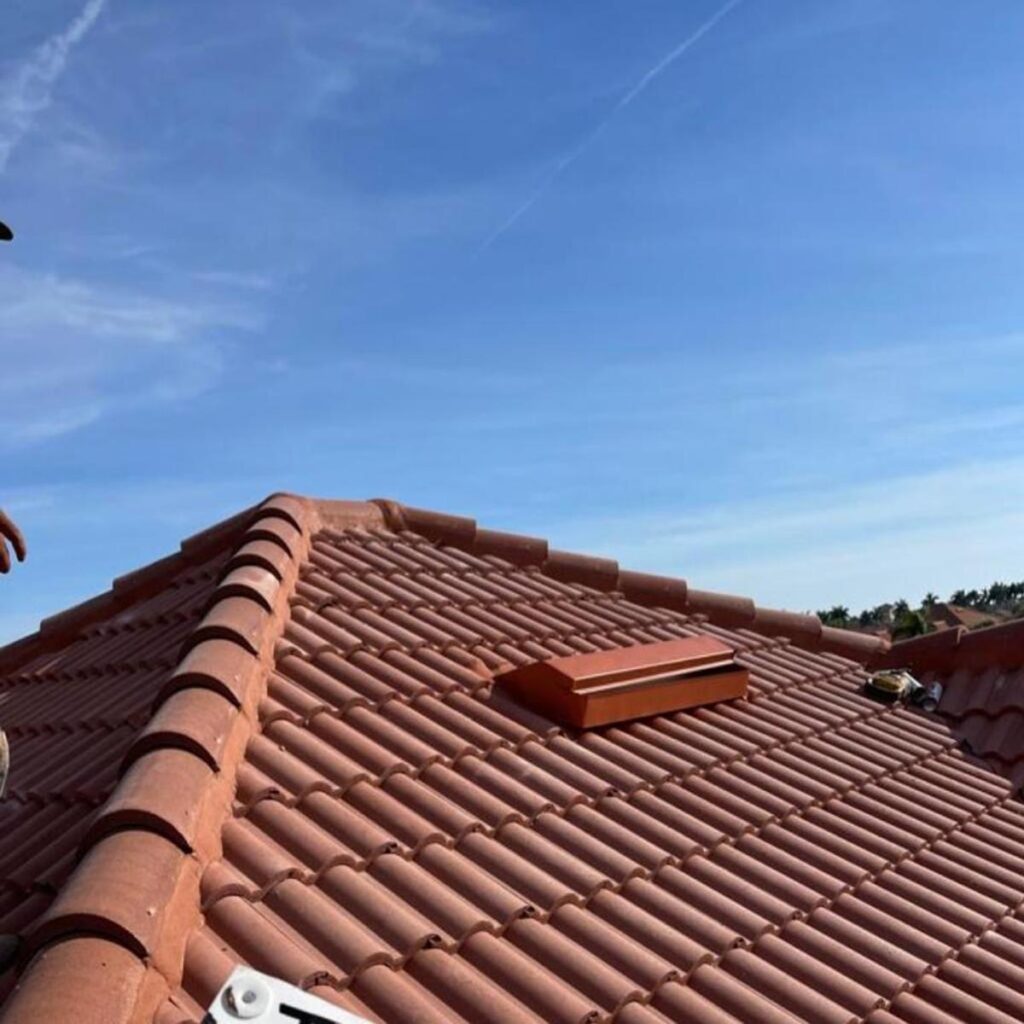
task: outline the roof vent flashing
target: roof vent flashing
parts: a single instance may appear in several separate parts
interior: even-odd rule
[[[661,714],[746,696],[749,671],[735,661],[735,650],[715,638],[703,635],[682,639],[535,662],[499,675],[496,681],[526,705],[560,722],[581,728],[589,728]]]

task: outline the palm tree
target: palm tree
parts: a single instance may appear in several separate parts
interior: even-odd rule
[[[905,613],[897,615],[892,630],[892,638],[896,640],[925,634],[928,630],[928,625],[920,612],[912,610],[907,607]]]
[[[850,622],[851,618],[849,608],[841,605],[836,605],[829,609],[817,613],[820,620],[826,625],[842,628],[847,626]]]

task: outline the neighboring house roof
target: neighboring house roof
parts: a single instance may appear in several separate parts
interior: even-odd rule
[[[987,612],[968,607],[942,602],[935,604],[928,609],[927,618],[930,623],[938,628],[945,628],[961,626],[972,629],[993,625],[1003,620],[1006,616],[997,612]]]
[[[823,626],[815,617],[759,608],[747,599],[694,590],[683,581],[623,571],[612,561],[549,550],[545,541],[477,528],[475,521],[386,503],[320,502],[279,495],[183,545],[180,553],[117,582],[110,593],[46,622],[39,633],[0,651],[0,716],[12,738],[11,792],[0,810],[0,929],[26,937],[19,964],[0,978],[1,1024],[63,1019],[85,1024],[196,1022],[234,964],[244,961],[384,1024],[612,1021],[633,1024],[694,1020],[716,1024],[1003,1022],[1024,1020],[1024,810],[1006,774],[960,747],[957,718],[876,703],[863,696],[864,664],[886,658],[884,642]],[[750,698],[585,732],[561,729],[490,685],[493,673],[534,660],[702,634],[725,640],[750,670]],[[1019,632],[997,645],[1002,660],[1024,662]],[[976,709],[997,718],[1011,709],[997,701]]]

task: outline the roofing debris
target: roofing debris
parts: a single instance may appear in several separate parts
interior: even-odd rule
[[[1015,624],[967,634],[955,628],[895,646],[741,598],[690,589],[684,581],[624,571],[614,562],[551,550],[543,540],[481,529],[473,520],[382,502],[325,502],[280,495],[184,543],[179,553],[117,581],[109,593],[44,622],[40,632],[0,651],[0,715],[11,738],[13,769],[0,814],[0,931],[22,939],[13,967],[0,975],[0,1022],[196,1024],[241,963],[371,1021],[386,1024],[517,1022],[913,1024],[1024,1020],[1024,803],[1024,627]],[[538,662],[705,637],[727,646],[750,677],[746,696],[590,729],[559,725],[493,682],[497,676]],[[938,714],[864,695],[869,670],[901,667],[944,688]]]

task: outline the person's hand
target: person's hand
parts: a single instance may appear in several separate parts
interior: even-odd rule
[[[10,570],[12,563],[10,554],[7,547],[8,542],[12,547],[19,562],[24,561],[26,554],[26,547],[23,535],[16,525],[4,512],[0,509],[0,573],[6,573]]]

